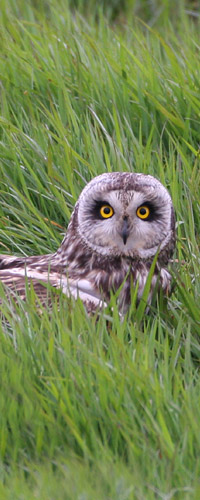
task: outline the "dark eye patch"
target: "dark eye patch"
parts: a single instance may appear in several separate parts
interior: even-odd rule
[[[105,205],[111,206],[110,203],[105,200],[95,200],[93,203],[91,209],[90,207],[90,212],[89,214],[92,220],[93,219],[104,220],[100,213],[100,209]]]
[[[148,201],[144,201],[140,206],[144,206],[148,207],[150,212],[148,216],[149,217],[145,219],[145,221],[150,222],[154,220],[158,220],[161,215],[161,212],[160,212],[158,207],[153,203]]]

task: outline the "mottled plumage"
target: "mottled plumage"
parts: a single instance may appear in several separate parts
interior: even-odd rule
[[[44,284],[48,282],[55,288],[61,288],[66,295],[75,297],[79,296],[89,312],[95,310],[98,306],[105,305],[109,300],[111,291],[115,293],[123,283],[118,300],[119,309],[124,312],[130,304],[131,296],[131,286],[135,287],[138,282],[138,300],[141,298],[152,261],[159,248],[159,253],[151,285],[148,302],[150,303],[157,281],[166,294],[169,290],[171,277],[166,267],[174,249],[175,243],[175,220],[173,207],[170,195],[161,183],[152,176],[143,174],[114,172],[103,174],[93,179],[83,190],[76,204],[65,236],[57,252],[52,254],[24,258],[0,255],[0,279],[15,295],[16,291],[24,300],[26,293],[26,283],[31,281],[40,299],[44,302],[47,295],[47,288]]]

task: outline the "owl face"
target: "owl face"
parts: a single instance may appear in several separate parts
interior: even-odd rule
[[[147,259],[155,255],[158,248],[161,250],[166,246],[171,239],[174,228],[174,213],[171,199],[169,194],[162,184],[152,176],[140,174],[115,172],[101,175],[93,179],[83,190],[76,207],[77,211],[77,226],[79,235],[92,250],[104,255],[123,256],[127,256]]]

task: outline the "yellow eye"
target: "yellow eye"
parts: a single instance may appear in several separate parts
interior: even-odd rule
[[[109,205],[105,205],[107,204],[103,205],[100,209],[100,214],[102,218],[108,218],[113,217],[111,216],[115,213],[114,212],[113,208]]]
[[[137,209],[136,213],[139,218],[143,219],[147,219],[150,213],[150,208],[149,210],[148,206],[141,206]]]

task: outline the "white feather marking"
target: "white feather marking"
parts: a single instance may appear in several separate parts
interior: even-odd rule
[[[14,281],[18,277],[22,277],[37,280],[43,282],[48,282],[56,288],[60,288],[65,295],[69,296],[73,296],[76,300],[78,297],[84,302],[90,302],[94,304],[94,306],[107,307],[107,303],[103,301],[101,296],[96,289],[92,286],[91,282],[85,279],[73,280],[64,275],[60,275],[56,273],[40,272],[35,269],[31,269],[27,267],[22,269],[16,268],[11,269],[7,270],[0,270],[0,277],[13,277]]]

